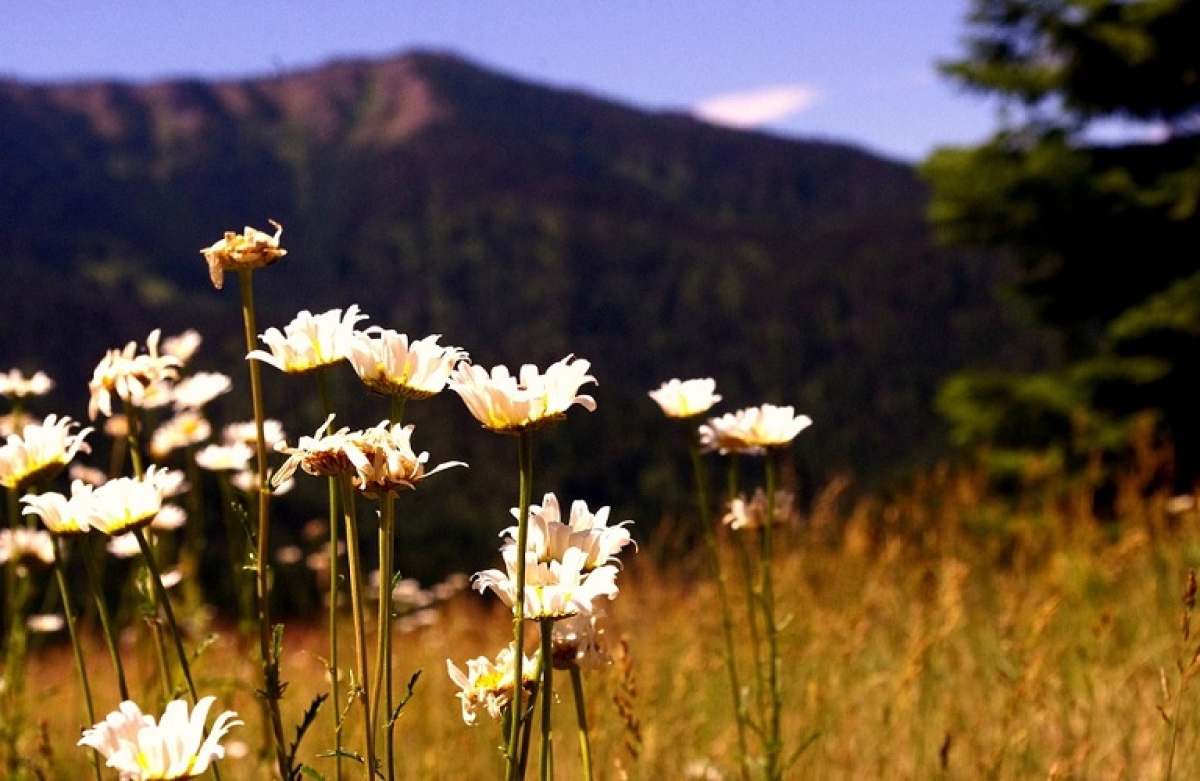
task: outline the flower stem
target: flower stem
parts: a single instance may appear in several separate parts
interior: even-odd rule
[[[103,588],[103,581],[100,575],[91,546],[86,543],[90,541],[91,534],[84,538],[83,558],[88,585],[93,594],[103,634],[117,677],[119,691],[122,701],[130,699],[124,670],[120,656],[116,637]]]
[[[553,680],[552,637],[553,621],[544,620],[539,622],[541,638],[542,679],[541,692],[542,729],[541,733],[540,776],[541,781],[548,781],[553,778],[552,731],[552,688]]]
[[[392,714],[391,636],[392,626],[392,602],[393,554],[395,523],[394,510],[394,497],[389,495],[382,498],[379,533],[379,583],[377,637],[378,641],[373,702],[376,721],[381,701],[386,700],[383,725],[385,729],[385,754],[384,758],[388,779],[394,778]]]
[[[266,440],[264,430],[265,415],[260,366],[258,360],[248,360],[253,411],[256,430],[257,503],[258,517],[256,540],[257,544],[255,567],[260,655],[264,680],[264,696],[267,702],[279,771],[284,780],[293,777],[284,736],[279,701],[282,695],[279,685],[278,661],[273,648],[273,633],[270,616],[269,569],[270,541],[269,506],[270,492],[268,480]],[[247,353],[255,349],[257,331],[253,287],[253,271],[243,268],[238,274]]]
[[[335,780],[340,781],[342,777],[343,731],[343,710],[340,699],[339,631],[338,627],[340,584],[339,552],[341,520],[338,507],[339,493],[339,479],[334,476],[328,476],[328,512],[330,561],[329,566],[329,612],[328,616],[330,644],[329,672],[331,681],[331,696],[335,706],[333,710],[335,742]],[[326,418],[334,412],[325,366],[313,372]]]
[[[585,781],[592,781],[593,777],[589,731],[581,670],[576,663],[570,670],[578,729],[581,759]]]
[[[65,558],[65,546],[61,537],[54,537],[55,551],[54,571],[63,604],[65,619],[74,654],[82,692],[84,696],[86,717],[88,725],[96,723],[93,700],[85,660],[78,633],[74,614],[70,600],[70,594],[63,571],[62,564]],[[101,774],[98,752],[92,752],[93,768],[97,781],[101,780]]]
[[[508,766],[506,772],[506,781],[524,778],[525,764],[519,751],[521,725],[524,720],[522,701],[523,690],[524,630],[524,609],[526,570],[526,560],[525,553],[527,545],[529,510],[531,499],[532,470],[533,466],[532,435],[529,430],[523,430],[518,433],[519,492],[515,596],[513,608],[514,660],[514,688],[512,698],[512,721],[507,749]]]
[[[181,669],[193,706],[198,700],[198,695],[192,676],[186,652],[184,648],[170,599],[163,584],[154,554],[142,528],[136,528],[133,532],[141,550],[145,564],[151,576],[152,584],[157,602],[165,617],[171,634]]]
[[[363,599],[363,581],[357,520],[355,516],[353,491],[349,476],[345,474],[342,478],[342,506],[345,520],[349,567],[349,578],[358,667],[358,694],[364,716],[364,744],[367,778],[373,778],[375,771],[375,752],[373,718],[370,693],[366,683],[368,664]]]
[[[768,653],[768,687],[770,695],[769,717],[766,724],[766,776],[771,779],[781,779],[783,770],[780,764],[782,749],[781,720],[782,712],[782,693],[780,685],[780,675],[779,632],[776,620],[773,584],[773,541],[775,521],[776,472],[775,451],[768,448],[765,460],[766,513],[761,541],[762,545],[760,563],[761,606]]]
[[[723,653],[727,676],[729,680],[734,710],[737,737],[739,766],[744,781],[749,781],[749,773],[746,734],[746,714],[737,663],[732,611],[729,599],[727,577],[722,564],[715,528],[716,520],[712,516],[709,501],[709,487],[708,474],[703,462],[698,434],[690,424],[690,449],[697,494],[697,500],[704,537],[717,590],[722,622]]]

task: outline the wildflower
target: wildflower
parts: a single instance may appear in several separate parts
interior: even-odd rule
[[[461,700],[463,720],[467,724],[473,724],[476,717],[476,709],[482,707],[494,718],[500,718],[510,703],[513,694],[515,677],[514,673],[515,647],[511,644],[499,652],[493,661],[483,656],[466,661],[467,669],[465,673],[451,661],[447,659],[447,668],[450,678],[461,690],[455,695]],[[536,666],[534,658],[523,657],[522,686],[530,695],[536,685]]]
[[[663,383],[657,390],[652,391],[648,394],[660,407],[665,415],[674,418],[689,418],[705,413],[723,398],[715,392],[715,380],[711,378],[685,380],[673,379]]]
[[[438,345],[439,335],[435,334],[410,343],[406,335],[376,326],[354,334],[349,351],[349,361],[364,384],[374,392],[385,395],[397,395],[412,399],[428,398],[442,391],[447,385],[451,372],[458,363],[468,359],[468,354],[460,348]]]
[[[551,642],[551,654],[555,669],[596,668],[611,661],[602,644],[603,630],[598,623],[604,616],[603,610],[578,614],[555,622],[552,627]]]
[[[126,700],[103,721],[84,731],[77,745],[91,747],[105,757],[107,766],[118,770],[121,781],[138,781],[153,779],[184,779],[196,777],[206,772],[211,762],[224,758],[225,750],[219,743],[231,728],[242,724],[234,711],[226,711],[219,715],[205,737],[205,723],[215,697],[209,696],[199,700],[189,716],[187,702],[176,699],[167,705],[160,720],[144,714],[134,702]]]
[[[258,437],[256,424],[253,420],[243,422],[237,422],[226,425],[222,431],[222,440],[227,444],[242,442],[249,445],[255,445]],[[263,423],[263,432],[266,445],[272,448],[287,438],[282,425],[277,419],[265,419]]]
[[[281,331],[276,328],[270,328],[259,338],[270,350],[253,350],[246,355],[247,359],[257,359],[287,373],[306,373],[336,363],[347,358],[356,323],[364,320],[367,316],[359,313],[357,305],[352,305],[344,311],[336,308],[316,316],[306,310],[302,311]]]
[[[150,449],[151,455],[157,459],[162,459],[175,450],[185,448],[204,441],[211,437],[212,431],[211,424],[197,409],[185,408],[156,428],[151,436]]]
[[[602,507],[593,514],[583,500],[573,502],[568,522],[563,522],[558,499],[553,493],[546,493],[542,505],[532,505],[529,509],[527,549],[536,555],[539,561],[561,560],[568,549],[578,548],[587,554],[583,570],[589,571],[615,560],[617,553],[632,541],[630,533],[624,527],[633,521],[625,521],[613,527],[607,525],[610,507]],[[508,544],[514,546],[518,528],[513,525],[500,533],[510,537]],[[512,508],[513,517],[519,517],[519,508]]]
[[[410,444],[414,425],[390,425],[386,420],[376,426],[347,436],[342,449],[355,470],[354,486],[366,496],[393,495],[402,490],[415,488],[416,483],[433,474],[454,466],[466,466],[464,462],[452,461],[441,464],[430,470],[424,469],[430,455],[426,452],[417,455]]]
[[[114,393],[124,404],[138,407],[144,407],[148,396],[152,399],[156,393],[161,395],[159,384],[176,378],[181,361],[172,355],[159,354],[158,345],[161,331],[155,328],[146,341],[147,353],[137,354],[137,342],[130,341],[123,350],[109,350],[95,369],[90,383],[89,418],[94,420],[99,413],[112,416],[112,397]]]
[[[69,498],[61,493],[49,492],[37,495],[26,495],[21,497],[20,502],[26,506],[21,512],[25,515],[37,515],[52,535],[74,535],[87,533],[91,528],[89,520],[94,487],[76,478],[71,485],[71,494]]]
[[[769,448],[781,446],[789,443],[802,431],[811,425],[812,421],[807,415],[795,415],[793,406],[779,407],[769,404],[764,404],[758,407],[745,408],[718,418],[710,418],[707,424],[700,426],[699,430],[701,446],[707,451],[718,450],[721,454],[736,453],[759,455]]]
[[[564,417],[568,407],[578,404],[589,411],[595,410],[595,401],[591,396],[579,394],[579,389],[584,383],[595,382],[595,378],[587,374],[591,362],[568,356],[548,367],[542,375],[534,365],[523,365],[515,378],[505,366],[496,366],[489,372],[481,367],[460,363],[451,374],[449,387],[460,395],[472,415],[490,430],[500,433],[514,433],[535,428]]]
[[[569,548],[558,561],[538,562],[534,553],[527,553],[525,590],[523,598],[523,616],[532,620],[556,620],[592,610],[592,602],[599,597],[614,598],[618,591],[615,581],[617,569],[614,565],[604,565],[588,571],[584,569],[589,553],[577,548]],[[505,550],[506,573],[496,569],[481,571],[474,576],[474,588],[481,592],[490,589],[510,608],[516,603],[516,551],[514,546]]]
[[[179,360],[181,364],[186,364],[196,352],[202,342],[202,336],[194,329],[189,329],[180,334],[164,338],[161,347],[163,354],[173,356]]]
[[[14,368],[5,373],[0,375],[0,396],[16,399],[23,399],[28,397],[45,395],[51,391],[56,383],[40,370],[27,379],[19,369]]]
[[[191,409],[195,410],[201,408],[219,396],[229,392],[232,387],[232,380],[228,375],[218,372],[199,372],[182,379],[176,384],[173,390],[173,400],[176,410]]]
[[[286,453],[290,456],[271,477],[271,484],[276,487],[290,478],[298,466],[309,474],[317,476],[335,476],[343,474],[353,468],[349,458],[345,451],[345,445],[349,429],[345,427],[333,433],[328,433],[334,418],[332,413],[312,437],[301,436],[295,448],[288,448],[285,440],[275,444],[275,451]]]
[[[20,435],[14,434],[8,436],[4,445],[0,447],[0,485],[11,489],[18,490],[54,478],[78,452],[91,452],[85,440],[92,429],[88,428],[73,434],[70,429],[79,425],[69,417],[50,415],[41,424],[31,423],[25,425]]]
[[[152,466],[147,469],[143,478],[121,477],[110,480],[93,491],[88,520],[92,527],[110,536],[114,536],[150,525],[163,507],[164,492],[169,490],[173,479],[168,471]]]
[[[225,271],[251,270],[271,265],[288,253],[278,245],[283,226],[272,220],[268,221],[277,230],[273,236],[247,226],[242,235],[227,231],[223,239],[200,251],[208,263],[211,281],[216,289],[221,289],[223,285],[223,275]]]
[[[22,572],[31,567],[42,567],[52,565],[55,560],[54,544],[50,534],[43,530],[35,530],[18,527],[11,529],[0,529],[0,564],[11,562]]]
[[[758,488],[751,499],[747,500],[743,494],[730,501],[722,521],[735,530],[763,528],[766,524],[767,514],[767,499],[763,488]],[[782,525],[798,519],[794,504],[794,495],[790,491],[778,490],[775,494],[773,525]]]
[[[248,469],[251,460],[255,455],[255,448],[244,442],[239,441],[226,445],[211,444],[198,451],[195,456],[197,466],[210,471],[239,471]]]

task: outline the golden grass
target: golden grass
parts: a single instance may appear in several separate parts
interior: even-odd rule
[[[1160,496],[1123,498],[1113,523],[1095,521],[1083,502],[1057,501],[1015,507],[987,496],[973,477],[933,475],[905,498],[837,511],[833,501],[819,502],[801,527],[787,530],[779,540],[776,581],[783,647],[787,751],[814,732],[818,735],[787,776],[812,779],[1159,778],[1165,775],[1173,719],[1179,719],[1174,777],[1191,778],[1200,763],[1200,702],[1195,691],[1178,692],[1182,668],[1197,649],[1181,632],[1182,594],[1188,570],[1200,559],[1200,518],[1195,511],[1171,515]],[[683,779],[687,770],[709,766],[712,778],[736,778],[734,723],[721,656],[720,617],[713,584],[698,555],[667,566],[654,563],[656,544],[645,542],[619,578],[622,593],[609,609],[608,639],[616,661],[586,678],[597,779]],[[492,779],[502,774],[499,729],[485,716],[465,727],[444,663],[496,652],[509,638],[510,621],[492,597],[465,592],[447,602],[432,625],[398,635],[394,651],[397,684],[418,668],[424,671],[396,732],[401,779]],[[68,648],[38,651],[30,661],[27,727],[21,755],[49,778],[84,778],[87,755],[73,745],[85,718]],[[223,779],[269,778],[270,764],[257,755],[262,730],[252,691],[259,672],[253,643],[238,644],[234,630],[222,628],[219,639],[194,665],[199,687],[240,712],[247,722],[230,737],[246,744],[249,753],[221,761]],[[284,633],[285,723],[294,725],[314,695],[329,690],[325,680],[326,640],[320,626],[292,622]],[[555,709],[555,756],[559,779],[579,777],[573,711],[567,676],[561,675]],[[316,755],[332,746],[329,703],[300,751],[304,761],[331,777],[333,761]],[[99,712],[116,706],[115,687],[103,647],[95,641],[89,659]],[[132,678],[137,692],[156,692],[150,655],[130,650],[144,665]],[[358,712],[350,710],[348,728],[357,726]]]

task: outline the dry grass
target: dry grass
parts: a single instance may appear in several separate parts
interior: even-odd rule
[[[1181,595],[1188,570],[1200,559],[1200,516],[1167,513],[1164,498],[1124,492],[1116,522],[1102,523],[1090,517],[1085,503],[1062,499],[1015,507],[985,495],[976,479],[944,473],[932,476],[902,499],[839,511],[827,500],[779,542],[777,592],[781,618],[789,745],[817,733],[788,776],[813,779],[1140,778],[1165,776],[1171,730],[1167,718],[1179,718],[1174,776],[1188,778],[1200,764],[1200,705],[1193,691],[1178,692],[1181,667],[1193,658],[1196,639],[1183,639]],[[720,619],[711,579],[689,559],[669,568],[653,565],[652,545],[644,545],[621,576],[622,593],[611,607],[608,635],[615,663],[587,677],[598,779],[676,779],[703,765],[735,777],[735,740],[721,656]],[[491,598],[467,592],[442,607],[437,623],[397,636],[396,680],[422,669],[416,695],[397,727],[400,777],[411,779],[491,778],[501,774],[498,728],[484,716],[474,727],[464,726],[444,662],[495,653],[509,635],[509,620]],[[31,659],[24,757],[52,778],[83,777],[86,755],[72,745],[85,718],[69,653],[56,647]],[[233,733],[250,751],[222,762],[223,778],[269,778],[269,765],[256,756],[261,730],[250,683],[258,677],[252,644],[238,645],[235,632],[224,629],[194,667],[201,687],[242,713],[248,724]],[[321,628],[291,623],[285,635],[286,721],[294,725],[314,695],[326,691]],[[556,712],[556,761],[561,779],[579,777],[570,690],[564,679]],[[316,755],[332,746],[328,705],[300,754],[327,776],[333,761]],[[106,655],[98,644],[90,655],[98,709],[117,704]],[[153,670],[146,666],[133,677],[139,692],[155,692]]]

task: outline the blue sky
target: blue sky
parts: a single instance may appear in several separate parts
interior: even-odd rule
[[[647,109],[689,111],[712,121],[794,137],[845,141],[897,159],[917,161],[937,146],[972,144],[985,138],[995,126],[995,107],[937,75],[935,61],[961,55],[967,0],[546,0],[379,0],[323,2],[312,0],[4,0],[0,8],[0,76],[28,81],[90,80],[104,78],[144,81],[181,76],[235,78],[303,68],[345,56],[380,57],[420,48],[454,52],[495,70],[553,86],[571,87]]]

